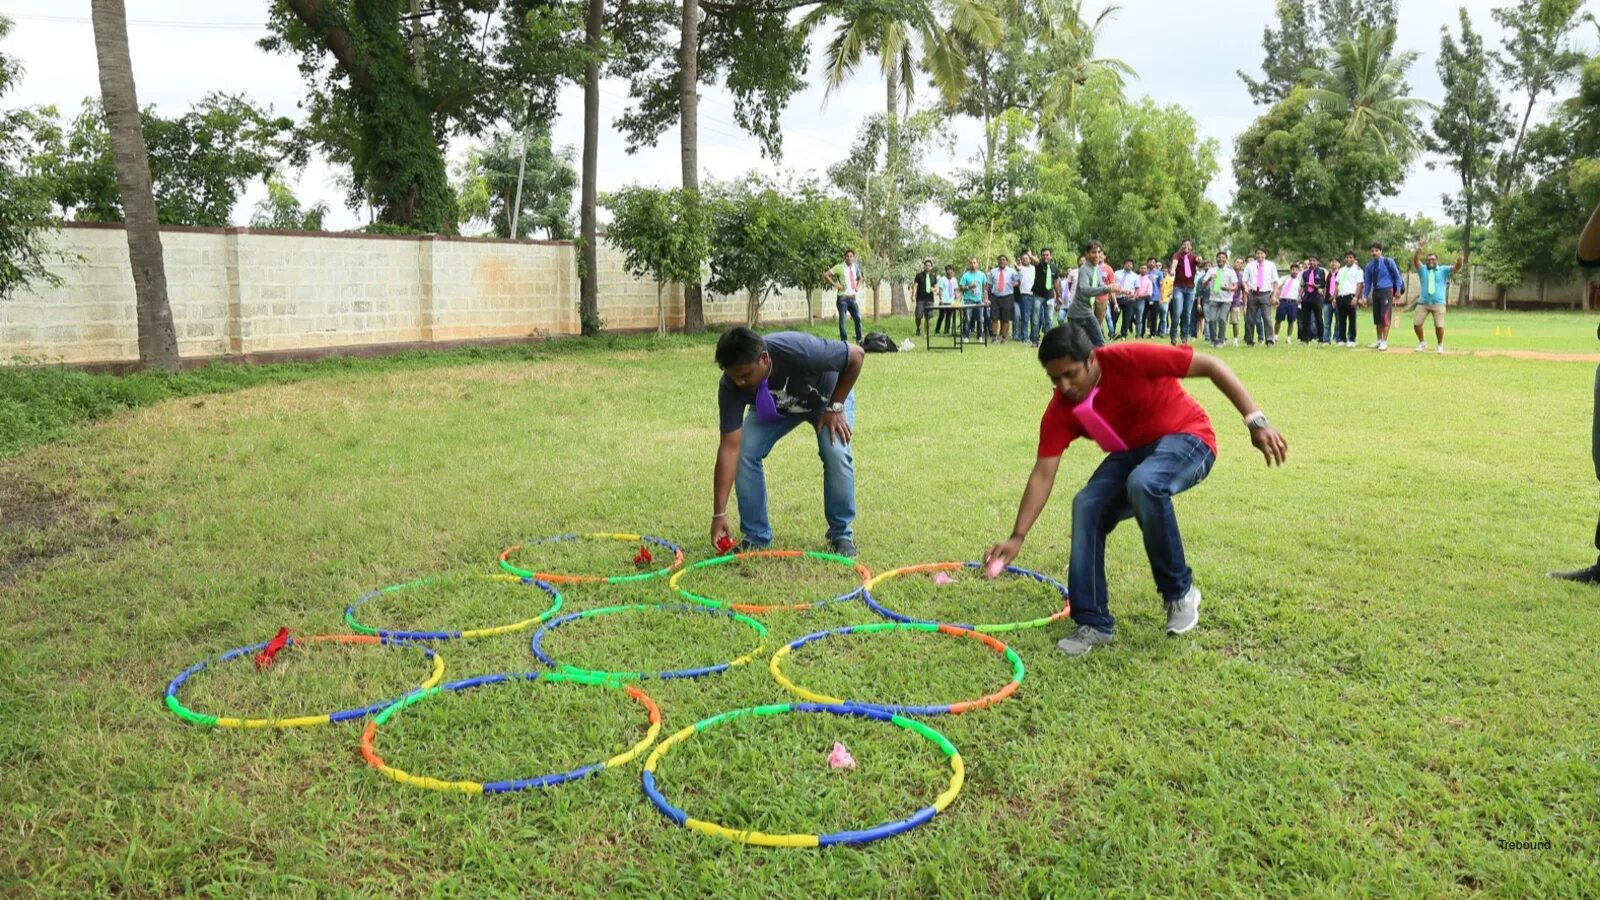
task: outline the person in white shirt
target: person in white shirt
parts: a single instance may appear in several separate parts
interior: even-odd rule
[[[1247,303],[1245,313],[1245,343],[1254,347],[1257,337],[1269,346],[1276,342],[1268,326],[1272,319],[1275,302],[1274,294],[1279,283],[1279,273],[1275,263],[1267,258],[1265,247],[1256,247],[1254,259],[1246,263],[1242,277],[1247,295]]]
[[[1293,263],[1290,268],[1289,274],[1282,279],[1277,291],[1278,303],[1272,339],[1275,343],[1280,331],[1287,324],[1287,342],[1292,345],[1295,340],[1295,331],[1299,318],[1299,301],[1302,291],[1300,263]]]
[[[1035,320],[1035,301],[1034,286],[1036,274],[1036,264],[1031,250],[1024,250],[1018,261],[1017,272],[1016,313],[1016,337],[1018,341],[1026,341],[1036,346],[1040,337]]]
[[[1206,338],[1215,348],[1226,345],[1228,320],[1234,293],[1239,283],[1239,277],[1230,264],[1228,254],[1224,252],[1217,255],[1216,266],[1207,273],[1210,290],[1205,309]]]
[[[1343,264],[1336,269],[1331,277],[1335,299],[1335,316],[1334,339],[1337,344],[1349,348],[1357,347],[1357,322],[1356,313],[1357,299],[1361,292],[1364,279],[1362,267],[1358,265],[1355,251],[1351,250],[1345,254]]]
[[[959,284],[954,266],[948,265],[944,269],[945,275],[938,280],[938,303],[940,307],[935,334],[951,334],[954,323],[956,310],[949,308],[960,304],[959,293]]]

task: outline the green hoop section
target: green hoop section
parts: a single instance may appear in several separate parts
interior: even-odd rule
[[[851,559],[834,554],[812,551],[784,550],[758,550],[716,557],[693,564],[673,574],[668,585],[680,599],[711,608],[756,614],[775,612],[797,612],[821,607],[828,604],[852,601],[861,597],[873,576],[870,570]],[[683,579],[693,571],[743,560],[763,558],[772,559],[811,558],[850,567],[861,580],[861,584],[852,590],[833,598],[796,604],[748,604],[707,597],[693,593],[680,585]]]
[[[366,625],[356,620],[357,608],[380,597],[437,582],[443,579],[419,579],[378,589],[360,597],[345,609],[344,619],[347,626],[357,633],[399,640],[437,640],[470,639],[502,635],[525,630],[548,620],[559,612],[564,602],[563,596],[553,585],[530,578],[503,574],[475,575],[469,577],[478,580],[535,587],[551,597],[551,605],[536,617],[503,625],[461,630],[409,630],[387,629]]]

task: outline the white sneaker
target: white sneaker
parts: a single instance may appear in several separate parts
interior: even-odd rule
[[[1444,354],[1445,352],[1444,346],[1441,344],[1437,346],[1436,351],[1439,354]]]
[[[1380,341],[1375,348],[1379,351],[1387,351],[1388,347],[1387,341]]]
[[[1198,624],[1198,612],[1201,601],[1201,592],[1192,584],[1191,587],[1183,597],[1175,601],[1170,601],[1165,604],[1168,616],[1166,630],[1168,635],[1181,635],[1193,629]]]
[[[1367,345],[1367,349],[1380,349],[1380,342],[1375,341]]]
[[[1420,341],[1414,350],[1415,353],[1422,353],[1426,352],[1427,348],[1425,341]]]
[[[1232,342],[1233,346],[1236,347],[1240,347],[1240,338],[1235,337]]]
[[[1353,349],[1358,348],[1358,343],[1355,341],[1350,341],[1345,344],[1346,347]]]

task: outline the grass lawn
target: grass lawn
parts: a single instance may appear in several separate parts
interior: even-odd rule
[[[1217,422],[1222,452],[1211,477],[1176,501],[1205,605],[1195,633],[1169,640],[1135,526],[1118,529],[1107,555],[1118,642],[1077,661],[1053,652],[1066,624],[1000,635],[1028,665],[1020,691],[994,708],[925,720],[961,749],[966,788],[930,825],[862,849],[750,849],[674,827],[640,795],[641,760],[556,789],[492,797],[429,792],[382,778],[357,753],[361,722],[280,731],[213,730],[181,723],[160,700],[168,680],[193,663],[289,627],[310,635],[345,632],[344,607],[373,589],[433,575],[440,580],[368,601],[357,618],[377,627],[477,628],[534,618],[550,605],[544,592],[490,578],[502,547],[569,532],[640,531],[682,543],[690,562],[705,558],[716,422],[709,340],[621,340],[607,350],[309,366],[246,388],[129,406],[92,423],[35,429],[0,466],[0,828],[0,893],[518,893],[535,895],[1216,894],[1600,894],[1599,592],[1545,579],[1546,570],[1589,563],[1597,493],[1588,450],[1594,364],[1471,354],[1413,356],[1405,327],[1388,354],[1321,348],[1222,350],[1290,441],[1289,466],[1268,471],[1232,410],[1207,384],[1192,387]],[[975,556],[1009,531],[1049,388],[1026,348],[871,356],[859,386],[856,445],[862,562],[873,570]],[[657,772],[665,796],[697,818],[770,831],[826,832],[901,818],[932,802],[950,778],[944,754],[915,734],[872,721],[794,715],[737,719],[677,744]],[[382,725],[375,746],[389,764],[419,776],[492,782],[564,771],[618,755],[646,736],[647,712],[624,692],[593,685],[507,683],[426,698]],[[664,716],[663,737],[716,712],[792,699],[767,672],[771,649],[810,631],[879,620],[858,601],[759,615],[767,636],[727,616],[639,609],[572,621],[547,632],[543,649],[561,662],[603,670],[654,671],[727,662],[765,644],[756,661],[701,680],[641,683]],[[322,713],[403,695],[429,675],[421,653],[405,648],[303,644],[258,674],[247,659],[215,663],[183,686],[182,700],[198,712],[256,716]],[[1000,689],[1011,667],[977,640],[894,631],[818,640],[783,659],[786,677],[821,694],[915,704],[956,703]],[[1050,615],[1061,601],[1044,585],[978,583],[964,573],[947,586],[920,575],[889,581],[880,600],[904,614],[996,623]],[[829,599],[860,584],[854,571],[821,560],[708,566],[682,585],[702,595],[767,604]],[[1593,316],[1451,312],[1453,349],[1595,353]],[[813,443],[799,432],[768,460],[773,520],[782,546],[822,550],[821,480]],[[1067,561],[1069,499],[1101,454],[1076,446],[1019,564],[1062,578]],[[527,632],[437,644],[448,679],[536,668]],[[524,548],[512,561],[547,570],[619,575],[633,570],[631,543],[575,542]],[[564,612],[673,600],[665,581],[563,587]],[[860,768],[833,773],[824,760],[836,740],[848,745]]]

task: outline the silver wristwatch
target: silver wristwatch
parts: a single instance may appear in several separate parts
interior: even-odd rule
[[[1267,427],[1269,424],[1269,420],[1263,412],[1258,411],[1244,418],[1244,423],[1251,431]]]
[[[843,413],[845,410],[845,404],[842,402],[834,401],[827,404],[826,411],[830,413]]]

